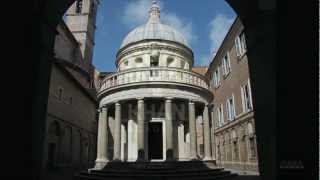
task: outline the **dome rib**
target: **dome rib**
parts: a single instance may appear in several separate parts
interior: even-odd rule
[[[146,24],[138,27],[131,31],[124,39],[120,47],[120,49],[129,44],[140,41],[145,40],[153,40],[151,39],[158,40],[166,40],[176,42],[184,45],[190,48],[186,40],[182,34],[171,27],[170,26],[159,23],[148,23]]]

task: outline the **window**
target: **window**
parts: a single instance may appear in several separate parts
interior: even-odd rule
[[[226,103],[226,105],[228,116],[228,120],[232,120],[231,121],[235,119],[235,111],[234,100],[234,96],[231,97],[233,98],[229,98]]]
[[[216,71],[214,71],[213,77],[213,81],[214,87],[217,87],[215,88],[219,87],[220,83],[220,74],[219,69],[218,67]]]
[[[158,67],[159,65],[159,55],[153,55],[155,56],[151,56],[150,59],[150,66],[153,67]],[[159,70],[157,69],[154,69],[150,70],[150,75],[151,77],[155,77],[159,76]]]
[[[224,57],[222,61],[223,74],[226,76],[227,75],[230,73],[231,69],[230,61],[229,52],[228,52]]]
[[[183,70],[185,66],[185,62],[181,60],[181,67]]]
[[[124,63],[125,66],[128,66],[128,61],[127,59]]]
[[[253,109],[252,105],[251,90],[250,84],[248,79],[248,82],[244,85],[241,87],[242,99],[242,103],[244,112],[248,112],[252,110]]]
[[[93,15],[94,15],[94,11],[95,5],[93,1],[91,4],[90,10],[90,14]]]
[[[243,32],[238,36],[236,37],[235,41],[236,53],[238,57],[242,56],[246,51],[246,45],[244,32]]]
[[[173,61],[174,63],[174,58],[170,57],[168,57],[167,60],[167,67],[172,67]]]
[[[137,63],[142,63],[143,61],[143,59],[139,57],[140,58],[136,58],[135,61]]]
[[[221,127],[224,123],[223,113],[223,109],[222,104],[221,106],[217,108],[217,112],[218,122],[218,126]]]
[[[152,67],[158,67],[159,66],[159,62],[157,58],[151,58],[150,65]]]
[[[82,5],[83,1],[81,0],[77,0],[76,3],[76,13],[79,14],[81,13],[82,9]]]

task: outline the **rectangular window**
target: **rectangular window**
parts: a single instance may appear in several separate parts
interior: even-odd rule
[[[83,4],[82,0],[77,0],[76,3],[76,13],[79,14],[81,13],[82,9],[82,2]]]
[[[219,67],[214,73],[214,78],[213,76],[214,83],[214,87],[218,87],[220,84],[220,76]]]
[[[243,108],[244,112],[248,112],[252,110],[253,109],[252,104],[251,90],[249,80],[246,84],[241,87],[243,106]]]
[[[230,73],[231,69],[230,61],[229,52],[227,52],[227,53],[224,57],[222,61],[223,74],[226,75],[228,75]]]
[[[221,106],[217,108],[217,112],[218,122],[218,126],[221,127],[224,123],[223,111],[223,107],[221,104]]]
[[[228,120],[232,121],[233,120],[235,119],[235,110],[234,101],[234,97],[230,98],[229,98],[226,103],[226,105],[228,116]]]
[[[246,44],[244,32],[243,32],[241,33],[240,34],[240,35],[236,37],[235,42],[236,53],[238,57],[242,56],[246,51]]]

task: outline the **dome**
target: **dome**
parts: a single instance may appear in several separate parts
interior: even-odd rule
[[[156,3],[156,1],[153,1],[152,7],[151,7],[149,19],[147,23],[132,30],[124,39],[120,47],[120,49],[129,44],[143,40],[166,40],[176,42],[184,45],[190,48],[184,36],[179,32],[173,28],[160,22],[160,9],[159,7]]]

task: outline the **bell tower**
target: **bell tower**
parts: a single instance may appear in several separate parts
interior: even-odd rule
[[[99,4],[99,0],[75,0],[75,1],[72,6],[68,9],[65,15],[65,22],[72,33],[77,40],[79,42],[82,54],[83,59],[85,64],[90,65],[92,64],[93,51],[94,45],[94,39],[95,35],[96,23],[97,8]]]

